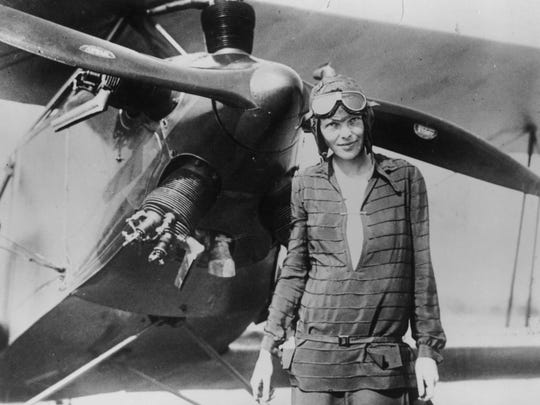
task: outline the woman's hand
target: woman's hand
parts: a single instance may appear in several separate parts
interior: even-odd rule
[[[419,357],[416,361],[415,366],[415,370],[417,382],[419,398],[423,401],[428,401],[433,398],[435,386],[439,379],[437,364],[433,359],[426,357]]]
[[[271,379],[273,372],[272,354],[269,351],[261,349],[256,363],[253,372],[250,382],[251,383],[253,398],[258,402],[263,401],[263,403],[270,401],[271,397]]]

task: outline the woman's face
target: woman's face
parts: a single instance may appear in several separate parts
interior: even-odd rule
[[[336,111],[334,115],[328,118],[322,118],[320,121],[320,131],[328,146],[332,151],[336,157],[345,160],[351,160],[357,157],[363,149],[364,141],[364,124],[361,115],[349,113],[340,106]]]

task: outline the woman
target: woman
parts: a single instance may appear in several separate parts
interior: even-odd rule
[[[290,371],[293,405],[348,404],[409,404],[417,398],[429,401],[438,378],[437,363],[441,361],[440,352],[446,341],[440,321],[437,293],[430,256],[428,210],[425,183],[418,169],[405,161],[373,154],[371,135],[374,117],[371,106],[354,79],[342,76],[323,77],[312,91],[310,99],[311,123],[323,160],[320,164],[306,169],[294,177],[291,200],[292,227],[287,256],[273,297],[260,353],[251,382],[256,400],[269,400],[272,369],[271,355],[286,339],[287,330],[295,328],[295,348],[282,354],[282,364]],[[415,362],[411,349],[401,341],[409,323],[418,348],[418,356]]]

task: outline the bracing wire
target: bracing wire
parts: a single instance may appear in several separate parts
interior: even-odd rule
[[[4,250],[25,258],[30,262],[37,264],[39,266],[54,270],[55,271],[60,274],[64,274],[67,270],[63,267],[55,265],[39,254],[29,250],[5,236],[0,233],[0,239],[1,239],[9,243],[11,246],[0,245],[0,249]]]

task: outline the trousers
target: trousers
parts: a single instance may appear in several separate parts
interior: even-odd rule
[[[403,388],[379,391],[366,389],[348,392],[308,392],[300,390],[298,387],[292,387],[292,405],[411,405],[422,404],[429,405],[432,401],[424,402],[417,399],[416,391]]]

